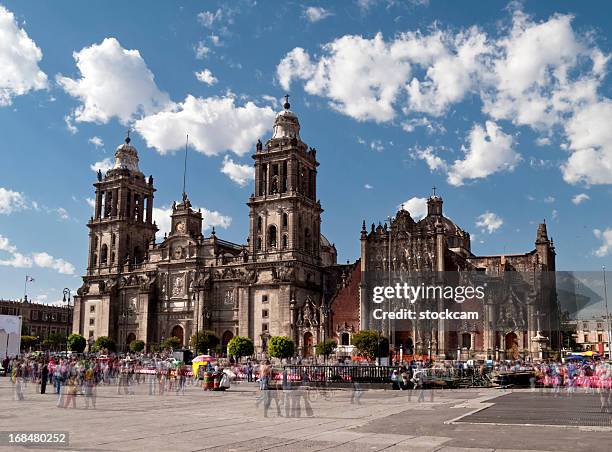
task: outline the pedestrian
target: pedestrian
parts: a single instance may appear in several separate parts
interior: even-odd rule
[[[46,392],[46,387],[49,374],[48,364],[45,360],[45,362],[42,368],[41,375],[41,394],[45,394]]]
[[[247,361],[246,368],[247,382],[253,382],[253,365],[250,359]]]

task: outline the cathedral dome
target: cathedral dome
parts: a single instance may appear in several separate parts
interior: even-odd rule
[[[299,135],[300,127],[299,121],[297,115],[293,112],[289,110],[290,106],[287,95],[285,97],[284,110],[278,113],[276,116],[273,129],[272,139],[292,138],[301,139]]]
[[[135,147],[130,144],[131,140],[128,133],[124,143],[117,147],[115,154],[115,163],[113,169],[127,169],[134,172],[140,172],[138,164],[139,160],[137,151]]]

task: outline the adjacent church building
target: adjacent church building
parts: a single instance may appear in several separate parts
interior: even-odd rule
[[[253,338],[258,354],[266,351],[269,337],[280,335],[293,338],[300,356],[311,356],[317,343],[330,337],[338,341],[340,354],[352,352],[351,338],[361,329],[378,329],[390,338],[397,351],[400,346],[410,353],[428,353],[440,357],[454,357],[457,350],[467,356],[484,356],[496,349],[510,353],[535,350],[530,337],[536,333],[533,290],[527,298],[521,295],[489,301],[478,308],[485,314],[479,322],[453,324],[441,322],[422,324],[403,321],[388,325],[373,320],[370,275],[388,271],[408,274],[420,271],[477,271],[498,276],[502,271],[554,270],[555,251],[543,224],[539,226],[535,250],[523,255],[474,257],[470,249],[470,236],[442,214],[442,198],[434,195],[428,201],[428,215],[416,223],[407,211],[400,210],[389,226],[373,226],[369,232],[362,226],[360,259],[352,264],[337,264],[336,248],[321,233],[322,206],[317,197],[318,153],[301,140],[299,120],[286,99],[283,110],[276,115],[271,138],[265,143],[257,142],[254,155],[255,187],[247,203],[249,210],[249,232],[246,244],[236,244],[217,237],[214,227],[208,237],[202,234],[203,213],[193,208],[186,192],[172,207],[170,231],[159,244],[155,239],[157,227],[153,220],[154,179],[141,173],[138,154],[129,137],[116,150],[114,167],[103,175],[100,171],[95,185],[95,210],[89,222],[89,249],[86,275],[75,299],[73,330],[87,337],[111,336],[123,351],[136,338],[152,345],[174,335],[188,348],[195,332],[207,330],[217,333],[224,348],[234,335]]]

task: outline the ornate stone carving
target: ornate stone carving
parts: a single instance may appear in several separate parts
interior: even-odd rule
[[[179,297],[183,295],[184,294],[185,284],[185,279],[184,275],[175,275],[172,280],[172,296],[175,297]]]

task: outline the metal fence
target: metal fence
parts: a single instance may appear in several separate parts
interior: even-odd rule
[[[347,366],[339,365],[335,366],[321,365],[312,365],[308,366],[302,365],[287,365],[283,368],[287,370],[287,380],[292,381],[322,383],[328,383],[332,382],[339,383],[350,383],[354,382],[361,383],[391,383],[391,375],[394,369],[393,367],[383,366]]]

